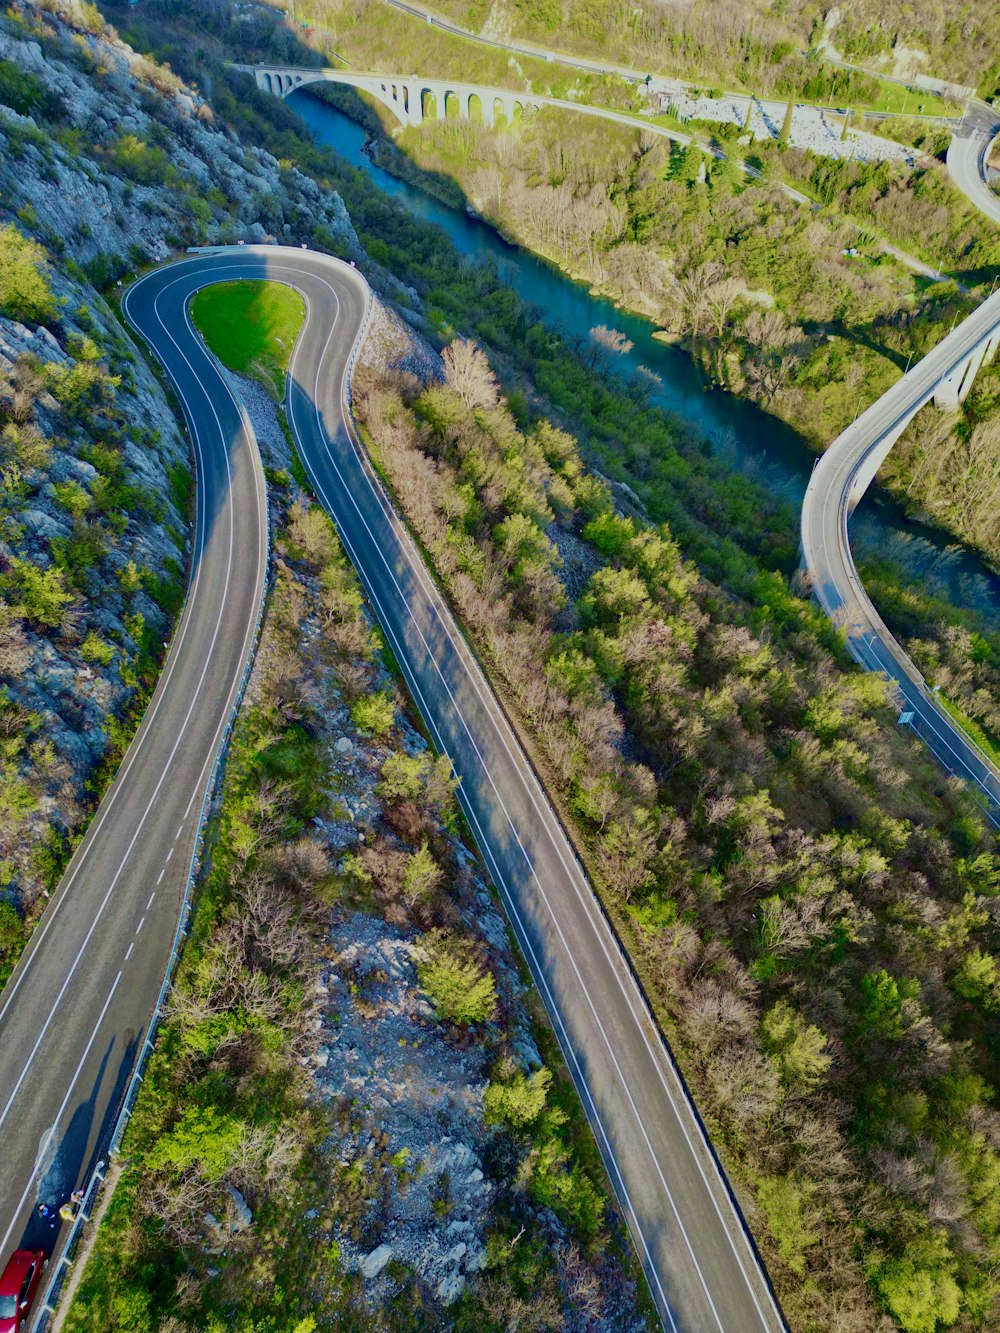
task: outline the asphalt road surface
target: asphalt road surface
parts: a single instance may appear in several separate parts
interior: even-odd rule
[[[255,444],[238,406],[202,347],[186,328],[183,309],[170,287],[173,269],[138,283],[126,296],[125,312],[166,357],[195,434],[198,503],[187,600],[152,701],[121,767],[0,999],[0,1263],[17,1244],[58,1250],[62,1235],[36,1214],[39,1201],[58,1207],[87,1178],[105,1149],[167,968],[195,847],[203,798],[250,650],[266,575],[268,541],[265,484]]]
[[[1000,113],[977,101],[969,105],[961,126],[954,136],[947,154],[947,167],[955,183],[977,208],[995,223],[1000,226],[1000,198],[986,184],[985,156],[990,144],[1000,131]]]
[[[252,435],[216,362],[208,355],[185,314],[188,297],[202,286],[226,279],[267,277],[296,286],[307,300],[307,318],[291,360],[287,410],[298,448],[319,497],[332,514],[426,723],[462,778],[459,796],[555,1026],[628,1222],[665,1326],[677,1333],[771,1333],[785,1326],[709,1144],[633,979],[540,785],[411,542],[347,430],[343,408],[352,349],[368,310],[368,289],[356,271],[326,256],[276,246],[216,250],[156,270],[128,291],[125,311],[161,359],[183,400],[197,448],[199,509],[192,588],[159,688],[123,767],[3,997],[0,1019],[0,1127],[5,1136],[0,1176],[5,1251],[17,1243],[57,1243],[32,1210],[41,1197],[58,1203],[86,1176],[105,1144],[164,975],[181,905],[203,792],[248,653],[266,566],[266,514],[261,467]]]
[[[1000,294],[996,292],[853,423],[829,447],[816,464],[802,505],[801,532],[805,567],[811,575],[814,592],[827,614],[842,619],[853,657],[867,669],[882,672],[896,680],[913,727],[948,771],[963,777],[978,796],[989,819],[1000,828],[1000,774],[933,696],[918,670],[875,610],[857,574],[849,544],[848,518],[859,495],[855,480],[874,456],[878,457],[890,436],[933,396],[935,385],[1000,325]]]
[[[688,1333],[756,1333],[785,1327],[729,1192],[655,1026],[552,809],[414,547],[345,425],[343,407],[350,347],[367,309],[368,289],[355,270],[308,251],[258,247],[218,252],[166,269],[160,281],[174,285],[176,342],[158,337],[154,345],[172,373],[192,357],[197,338],[179,320],[181,294],[221,277],[269,277],[296,286],[307,299],[307,320],[291,359],[287,411],[299,450],[318,497],[332,515],[420,710],[440,749],[450,755],[461,778],[459,797],[547,1007],[580,1092],[666,1327]],[[201,362],[207,398],[218,399],[226,391],[215,370]]]

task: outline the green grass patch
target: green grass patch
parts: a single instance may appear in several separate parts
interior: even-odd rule
[[[918,116],[952,116],[961,113],[962,108],[955,103],[947,101],[931,91],[920,89],[913,89],[885,80],[878,80],[878,94],[871,100],[862,99],[853,103],[858,109]]]
[[[282,284],[263,280],[243,280],[217,284],[199,291],[192,300],[191,313],[195,324],[208,345],[225,365],[234,371],[254,377],[279,401],[283,396],[285,375],[293,348],[305,316],[304,302],[299,293]]]

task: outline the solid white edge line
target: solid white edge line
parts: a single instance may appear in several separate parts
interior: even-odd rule
[[[74,1088],[92,1047],[122,976],[123,972],[119,970],[102,1008],[66,1093],[53,1121],[53,1129],[57,1126],[67,1105]],[[0,1243],[0,1255],[6,1254],[10,1237],[38,1174],[38,1161],[32,1167],[27,1184]]]
[[[679,1113],[673,1099],[673,1095],[667,1087],[663,1079],[663,1073],[660,1061],[656,1059],[643,1026],[635,1012],[634,1004],[630,996],[625,993],[623,988],[623,996],[637,1021],[637,1027],[646,1043],[648,1049],[653,1058],[653,1062],[669,1099],[674,1106],[674,1112],[677,1117],[678,1125],[688,1142],[694,1160],[706,1186],[706,1189],[717,1213],[719,1212],[719,1205],[713,1190],[708,1186],[708,1182],[704,1175],[704,1168],[698,1154],[691,1143],[687,1127]],[[651,1157],[659,1173],[666,1192],[672,1203],[672,1198],[665,1180],[662,1176],[662,1171],[649,1142],[641,1117],[631,1097],[631,1093],[627,1083],[621,1073],[613,1048],[607,1038],[595,1010],[594,1015],[606,1043],[612,1060],[618,1069],[619,1075],[627,1096],[632,1104],[634,1114],[649,1148]],[[749,1292],[754,1303],[757,1308],[762,1323],[766,1328],[767,1322],[765,1319],[757,1298],[757,1293],[745,1270],[744,1261],[736,1250],[730,1230],[722,1221],[721,1214],[719,1214],[723,1229],[730,1245],[733,1249],[734,1256],[737,1260],[737,1264],[744,1276]],[[735,1210],[733,1203],[726,1186],[724,1180],[719,1180],[731,1208],[733,1209],[733,1219],[736,1223],[744,1243],[746,1244],[746,1238],[742,1222]],[[397,529],[397,521],[393,515],[389,520],[396,532],[397,538],[402,537],[401,547],[412,567],[412,556],[408,549],[408,545],[409,539]],[[607,949],[606,944],[602,937],[602,932],[598,931],[597,936],[601,945],[605,952],[606,958],[618,982],[619,986],[622,986],[622,980],[619,968],[615,964],[607,953]],[[478,756],[484,772],[492,785],[492,776],[484,763],[480,754],[474,738],[463,717],[463,725],[471,743]],[[446,622],[441,615],[441,609],[437,604],[439,600],[435,590],[435,595],[431,598],[432,608],[450,638],[452,638],[450,629]],[[339,469],[329,447],[329,438],[326,431],[323,427],[320,418],[320,425],[321,437],[324,442],[324,446],[334,468],[339,474]],[[705,1288],[705,1293],[709,1303],[718,1321],[718,1316],[714,1309],[714,1305],[703,1276],[692,1249],[691,1252],[692,1260]],[[365,474],[366,480],[377,496],[380,507],[385,508],[386,503],[383,497],[379,494],[378,489],[374,486],[366,468],[362,468]],[[546,828],[553,843],[553,847],[557,854],[563,862],[565,868],[570,869],[565,860],[557,839],[552,838],[552,832],[550,828]],[[498,792],[497,791],[498,798],[502,807],[507,815],[508,821],[516,838],[517,834],[516,828],[508,813]],[[525,853],[522,846],[522,853],[525,854],[525,859],[543,894],[544,890],[538,880],[530,860]],[[538,802],[533,792],[526,784],[525,791],[534,806],[538,809]],[[510,748],[503,733],[502,727],[497,728],[498,735],[510,754]],[[691,1243],[684,1230],[683,1225],[678,1216],[678,1220],[681,1231],[689,1248],[691,1247]],[[429,646],[424,638],[425,647],[427,648],[429,660],[436,666],[437,665],[433,654],[430,650]],[[330,285],[313,273],[308,273],[307,276],[322,283],[329,288]],[[357,505],[352,494],[345,484],[345,492],[357,510]],[[384,555],[380,551],[391,580],[395,581],[394,575],[385,560]],[[294,410],[292,406],[292,396],[290,393],[289,398],[289,412],[290,416],[294,416]],[[357,453],[357,446],[353,439],[349,428],[347,433],[353,447]],[[571,879],[578,894],[579,894],[579,886],[575,883],[576,875],[571,872]],[[472,677],[472,682],[478,690],[479,686],[479,682],[475,678],[475,673],[469,672]],[[557,921],[549,906],[549,912],[555,922],[556,927],[560,934],[562,933]],[[747,1258],[756,1259],[748,1244],[747,1249]],[[708,1152],[718,1172],[718,1164],[709,1148]],[[770,1291],[764,1279],[763,1285],[767,1291],[768,1297],[773,1301]],[[567,953],[571,963],[575,967],[575,960],[573,960],[572,953],[567,949]],[[317,417],[319,417],[318,398],[318,391],[315,395],[317,400],[315,406]],[[413,622],[417,629],[418,633],[423,639],[423,632],[414,620]],[[445,690],[450,694],[450,688],[442,676],[442,682],[445,686]],[[495,712],[496,705],[492,704],[488,706],[488,711],[492,713]],[[369,535],[376,547],[378,546],[373,534],[369,531]],[[295,384],[294,378],[291,374],[291,367],[290,365],[289,372],[293,385]],[[358,510],[362,522],[367,526],[366,521]],[[339,299],[333,291],[335,301],[339,304]],[[456,707],[456,712],[461,717],[461,711]],[[441,749],[446,753],[446,748],[442,744]],[[573,869],[578,872],[578,868],[574,865]],[[322,493],[322,486],[317,487]],[[465,654],[459,653],[461,659]],[[397,592],[401,593],[397,584]],[[780,1320],[780,1312],[776,1311]],[[497,718],[493,717],[494,725]],[[372,599],[377,602],[377,596]],[[452,639],[453,646],[457,646]],[[346,362],[345,364],[345,376],[346,374]],[[405,598],[402,599],[405,606]],[[325,347],[323,355],[325,358]],[[328,500],[327,507],[330,508]],[[634,981],[629,973],[630,979]],[[590,923],[593,925],[593,918]],[[296,257],[301,259],[301,255]],[[438,667],[439,676],[441,674]],[[672,1071],[675,1075],[677,1071]],[[493,789],[496,791],[495,784]],[[326,342],[329,343],[329,337]],[[418,575],[418,581],[421,581]],[[297,344],[296,352],[299,345]],[[341,480],[343,483],[343,476]],[[754,1266],[756,1269],[756,1262]],[[584,990],[586,994],[585,986]]]

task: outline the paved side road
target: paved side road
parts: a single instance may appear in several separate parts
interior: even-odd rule
[[[317,495],[333,517],[430,732],[461,775],[460,799],[556,1029],[628,1222],[665,1326],[677,1333],[770,1333],[785,1327],[707,1142],[645,1005],[553,811],[424,565],[345,425],[343,409],[352,334],[367,314],[368,290],[360,275],[329,257],[274,246],[218,251],[163,271],[164,294],[169,280],[176,341],[157,338],[155,345],[173,375],[197,343],[180,318],[183,293],[224,277],[269,277],[296,286],[307,300],[307,320],[291,359],[287,416]],[[215,369],[203,365],[203,385],[210,400],[226,393]],[[158,290],[153,283],[141,292],[145,306]]]
[[[157,290],[141,281],[124,298],[125,315],[171,359],[171,371],[194,433],[198,502],[187,599],[154,696],[116,777],[0,999],[0,1264],[17,1244],[58,1250],[61,1236],[34,1211],[41,1200],[58,1207],[90,1173],[106,1146],[168,964],[195,845],[203,798],[249,655],[265,582],[268,544],[265,484],[254,440],[235,399],[221,382],[204,349],[190,336],[181,307],[164,319],[163,302],[156,301],[171,279],[167,269]]]

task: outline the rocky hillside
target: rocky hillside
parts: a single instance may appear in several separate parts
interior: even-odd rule
[[[136,268],[189,244],[277,237],[307,240],[344,253],[358,253],[357,241],[340,197],[220,128],[195,92],[120,41],[91,5],[10,6],[0,17],[0,745],[0,982],[11,969],[31,923],[124,746],[154,680],[164,641],[182,602],[191,486],[187,449],[164,391],[119,319],[116,286]]]

